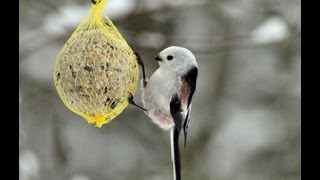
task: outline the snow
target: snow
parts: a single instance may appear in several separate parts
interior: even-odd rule
[[[280,42],[288,38],[289,34],[289,30],[287,25],[281,18],[277,17],[271,17],[265,21],[252,31],[251,36],[252,43],[253,42],[259,44],[268,44],[273,43]]]
[[[127,15],[133,11],[135,7],[136,6],[135,1],[129,0],[115,0],[113,1],[109,1],[105,8],[104,13],[106,13],[110,18],[111,19],[117,19],[123,17]]]
[[[39,178],[39,174],[40,166],[38,159],[34,153],[32,151],[28,150],[22,150],[24,151],[20,152],[19,161],[19,173],[20,179],[27,180],[34,180]]]

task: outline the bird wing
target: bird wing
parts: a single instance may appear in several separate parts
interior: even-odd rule
[[[182,83],[182,87],[183,91],[181,93],[182,99],[186,99],[187,101],[187,111],[185,119],[183,125],[184,135],[185,139],[184,143],[184,147],[186,147],[187,132],[190,121],[191,104],[193,95],[196,89],[197,78],[198,74],[198,68],[196,67],[192,67],[181,79]]]

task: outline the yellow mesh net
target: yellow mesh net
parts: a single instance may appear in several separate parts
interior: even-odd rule
[[[98,128],[109,122],[123,111],[128,104],[128,97],[135,94],[137,88],[139,75],[138,64],[134,53],[125,40],[107,16],[102,16],[103,9],[108,0],[92,0],[93,4],[91,8],[91,12],[76,29],[66,43],[57,56],[54,73],[54,80],[57,91],[63,102],[70,110],[86,119],[90,123],[94,123]]]

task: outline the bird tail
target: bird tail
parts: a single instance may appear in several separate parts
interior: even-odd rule
[[[174,180],[181,180],[181,164],[180,159],[179,142],[179,137],[180,131],[177,127],[173,127],[170,131],[170,135],[171,149],[171,155],[173,166],[173,172]]]

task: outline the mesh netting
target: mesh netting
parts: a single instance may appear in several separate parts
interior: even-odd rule
[[[107,1],[103,0],[98,3],[94,4],[91,9],[91,13],[78,27],[71,36],[57,56],[54,74],[55,85],[59,95],[64,103],[69,109],[85,118],[90,123],[95,123],[97,127],[101,127],[103,124],[107,123],[121,113],[128,104],[128,97],[135,94],[138,81],[138,64],[136,58],[131,49],[108,17],[101,17],[102,9]]]

